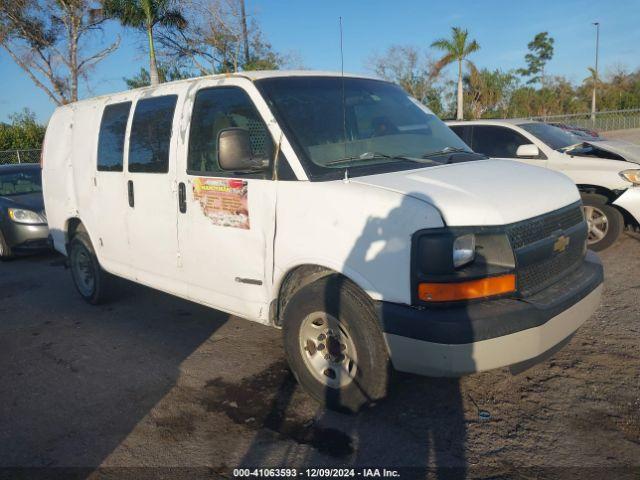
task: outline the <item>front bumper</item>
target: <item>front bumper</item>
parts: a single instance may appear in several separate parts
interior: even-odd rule
[[[12,250],[17,253],[25,253],[33,251],[37,251],[47,249],[51,247],[51,243],[49,239],[49,229],[47,225],[33,225],[16,223],[10,222],[3,227],[3,232],[5,239]]]
[[[594,253],[589,251],[580,267],[559,281],[539,293],[525,299],[498,299],[452,307],[418,309],[413,307],[385,302],[377,302],[377,310],[393,365],[397,370],[432,376],[455,376],[507,366],[520,367],[538,362],[569,338],[592,314],[599,305],[602,290],[603,272],[601,263]]]
[[[613,204],[622,208],[628,212],[635,220],[640,226],[640,186],[634,186],[629,188],[613,202]]]

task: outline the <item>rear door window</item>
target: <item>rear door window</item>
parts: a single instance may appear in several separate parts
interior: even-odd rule
[[[532,143],[523,136],[517,132],[505,127],[496,126],[474,125],[472,137],[473,139],[471,147],[476,152],[484,154],[490,157],[505,158],[516,158],[516,152],[519,146]]]
[[[169,169],[169,158],[173,119],[177,98],[176,94],[139,100],[136,105],[131,130],[129,148],[128,166],[129,172],[152,173],[167,173]]]
[[[100,128],[98,144],[97,165],[97,171],[114,171],[121,172],[123,169],[123,160],[124,146],[127,123],[131,106],[131,102],[125,102],[105,106],[103,113]]]

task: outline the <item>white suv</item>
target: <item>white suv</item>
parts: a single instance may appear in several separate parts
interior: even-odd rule
[[[68,257],[77,292],[90,303],[103,302],[111,273],[250,320],[283,328],[285,352],[296,378],[315,398],[334,408],[354,410],[385,395],[391,365],[402,371],[434,375],[457,375],[505,366],[522,368],[537,362],[564,343],[598,307],[604,274],[596,254],[586,251],[587,226],[580,210],[580,196],[574,184],[561,174],[508,161],[488,160],[472,151],[432,113],[395,85],[374,79],[325,72],[254,72],[198,78],[115,94],[58,107],[49,123],[44,146],[43,175],[46,208],[55,248]],[[542,185],[550,194],[532,202]]]
[[[461,139],[475,151],[493,158],[510,159],[559,171],[570,177],[577,185],[581,193],[586,218],[589,225],[588,246],[594,250],[602,250],[613,244],[625,227],[638,228],[640,224],[640,161],[636,151],[640,148],[629,144],[621,145],[605,141],[588,141],[557,127],[534,121],[523,119],[519,120],[481,120],[447,123]],[[550,195],[544,185],[540,185],[538,195]]]

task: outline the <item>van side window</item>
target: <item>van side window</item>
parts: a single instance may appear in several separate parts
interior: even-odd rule
[[[139,100],[136,105],[131,129],[129,149],[128,168],[130,172],[157,173],[167,173],[169,168],[169,153],[172,130],[173,117],[177,99],[176,94]]]
[[[125,135],[128,118],[131,106],[131,102],[124,102],[115,104],[107,105],[104,109],[100,126],[98,145],[97,166],[97,171],[110,171],[123,172],[123,159]]]
[[[484,154],[490,157],[501,158],[516,158],[516,152],[519,146],[532,143],[519,133],[506,127],[478,125],[473,125],[473,142],[472,149],[476,152]]]
[[[249,131],[252,153],[253,157],[267,158],[272,155],[273,143],[267,128],[248,95],[245,91],[237,87],[214,87],[203,89],[197,92],[192,113],[189,138],[188,161],[188,173],[197,174],[207,173],[217,176],[230,175],[219,167],[217,156],[217,140],[220,131],[227,128],[236,127],[244,128]]]

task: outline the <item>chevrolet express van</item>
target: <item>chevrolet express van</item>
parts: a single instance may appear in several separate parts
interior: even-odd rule
[[[526,368],[565,343],[598,306],[604,277],[596,255],[586,250],[587,227],[575,184],[562,174],[512,161],[490,160],[473,152],[428,109],[393,84],[369,78],[326,72],[246,72],[186,80],[105,96],[58,107],[49,123],[44,146],[43,171],[46,210],[55,248],[67,256],[77,291],[90,303],[102,302],[110,275],[116,275],[247,319],[283,328],[285,354],[297,379],[311,395],[329,407],[354,411],[384,396],[392,369],[426,375],[454,376],[501,367]]]

